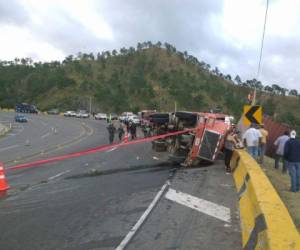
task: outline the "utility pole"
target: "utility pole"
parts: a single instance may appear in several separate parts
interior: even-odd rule
[[[90,95],[89,100],[89,112],[91,115],[92,111],[92,98]]]

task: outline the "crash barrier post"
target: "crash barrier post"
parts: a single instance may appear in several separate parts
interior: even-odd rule
[[[244,150],[235,150],[230,164],[239,198],[239,202],[241,225],[243,249],[264,249],[277,250],[300,249],[300,237],[296,227],[285,206],[264,172],[254,159]]]
[[[8,184],[7,183],[5,174],[3,164],[4,163],[0,162],[0,197],[5,196],[7,191],[9,188]]]

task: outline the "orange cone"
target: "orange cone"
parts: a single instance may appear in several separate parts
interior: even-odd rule
[[[126,130],[123,141],[124,143],[128,142],[128,134]]]
[[[0,162],[0,196],[6,195],[7,190],[10,188],[7,183],[4,171],[3,165],[4,164]]]

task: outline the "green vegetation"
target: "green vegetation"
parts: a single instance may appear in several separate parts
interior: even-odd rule
[[[75,56],[71,55],[65,58],[64,62],[33,62],[30,58],[18,59],[11,61],[0,61],[0,108],[14,108],[16,103],[25,102],[35,104],[39,109],[44,110],[54,108],[60,108],[61,110],[83,108],[87,109],[90,97],[92,97],[94,111],[119,112],[131,110],[136,111],[143,109],[155,109],[165,111],[173,111],[175,101],[179,110],[208,111],[212,108],[220,107],[224,112],[239,116],[248,95],[254,87],[258,89],[258,102],[264,106],[265,113],[280,121],[289,122],[293,125],[300,125],[300,101],[297,90],[288,90],[275,84],[269,86],[265,86],[255,79],[243,81],[238,75],[233,79],[230,75],[221,73],[218,68],[211,69],[210,65],[185,52],[180,52],[173,46],[169,44],[145,42],[138,43],[137,48],[121,48],[119,52],[115,50],[94,54],[79,53]]]
[[[290,179],[289,175],[285,174],[282,174],[281,170],[281,166],[279,171],[274,168],[274,160],[266,157],[265,160],[264,167],[263,169],[282,200],[286,206],[295,224],[300,232],[300,193],[294,193],[289,191],[290,187]]]

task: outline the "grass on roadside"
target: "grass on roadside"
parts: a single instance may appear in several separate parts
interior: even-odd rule
[[[282,171],[282,166],[281,164],[280,169],[275,169],[274,166],[274,160],[271,158],[265,157],[263,169],[269,179],[282,200],[286,206],[299,232],[300,232],[300,192],[294,193],[289,191],[290,189],[290,178],[288,174],[283,174]]]

